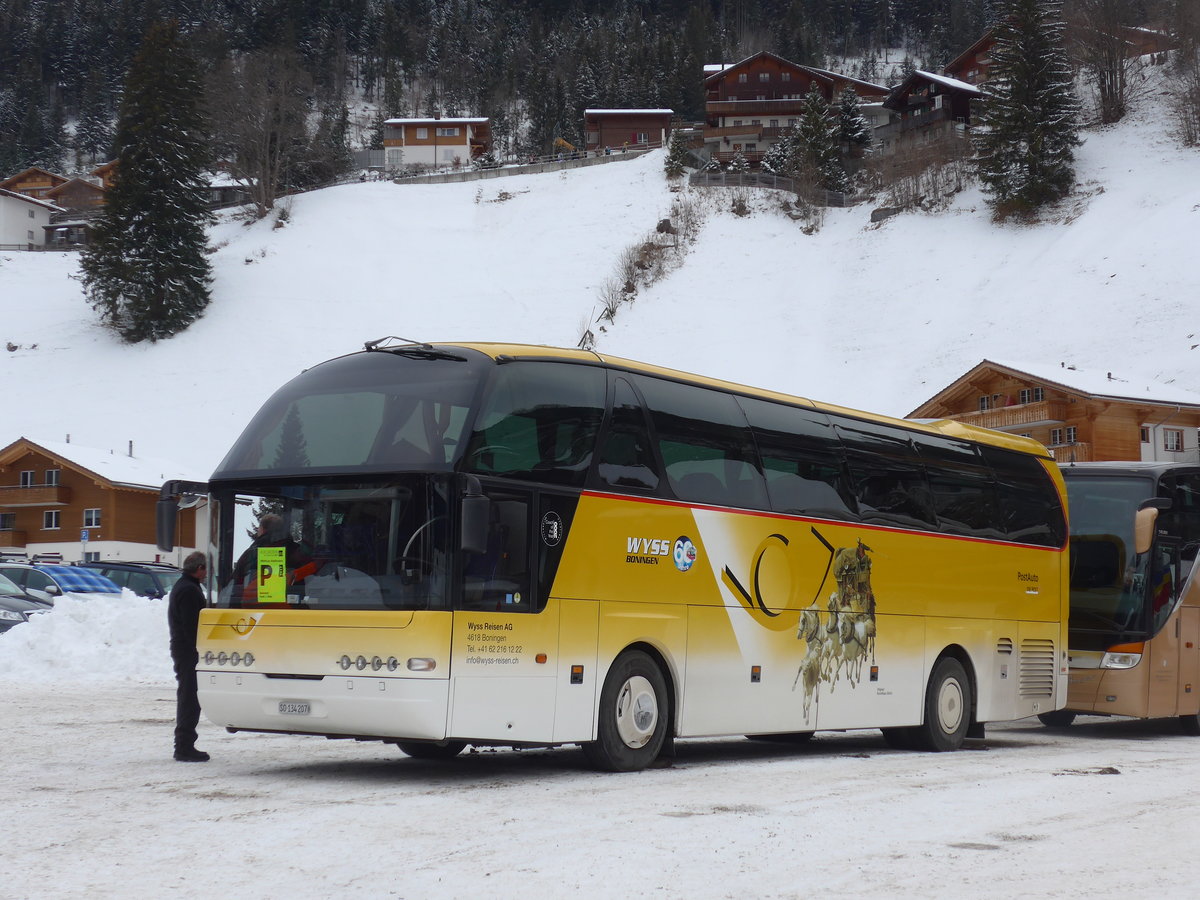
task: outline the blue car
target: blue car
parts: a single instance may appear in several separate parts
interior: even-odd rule
[[[0,574],[13,582],[32,599],[52,602],[59,597],[66,596],[82,599],[110,599],[121,596],[121,589],[109,579],[90,569],[61,565],[0,564]]]

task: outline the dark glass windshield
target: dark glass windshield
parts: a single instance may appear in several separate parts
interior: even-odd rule
[[[492,365],[482,354],[464,350],[461,356],[437,355],[407,355],[385,351],[359,353],[323,363],[294,378],[272,396],[247,427],[219,467],[214,479],[236,476],[310,472],[415,471],[449,471],[461,452],[461,440],[480,379]]]
[[[1105,649],[1113,643],[1147,637],[1150,631],[1151,598],[1173,571],[1168,547],[1141,556],[1135,555],[1134,528],[1136,512],[1141,502],[1156,495],[1153,479],[1129,475],[1073,476],[1066,469],[1070,525],[1070,629],[1073,649]]]
[[[373,482],[364,480],[314,483],[284,482],[256,485],[255,491],[218,491],[217,606],[228,607],[339,609],[446,609],[448,598],[450,478],[411,475]]]

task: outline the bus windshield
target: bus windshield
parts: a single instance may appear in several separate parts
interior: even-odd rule
[[[216,494],[219,524],[217,605],[223,607],[281,607],[323,609],[447,609],[449,560],[449,478],[412,475],[377,481],[276,483],[256,486],[255,491],[221,491]]]
[[[1070,626],[1072,647],[1076,649],[1103,649],[1115,639],[1128,640],[1148,637],[1151,626],[1147,598],[1156,571],[1163,567],[1155,564],[1159,548],[1147,554],[1135,555],[1134,527],[1135,514],[1142,501],[1155,496],[1155,482],[1149,478],[1126,475],[1104,475],[1083,477],[1066,477],[1070,515]]]

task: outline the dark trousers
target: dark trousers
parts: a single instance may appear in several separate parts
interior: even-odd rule
[[[174,736],[176,751],[193,749],[197,738],[196,727],[198,723],[201,709],[197,696],[197,680],[195,666],[197,661],[194,657],[186,660],[174,659],[174,667],[178,685],[177,692],[176,726]]]

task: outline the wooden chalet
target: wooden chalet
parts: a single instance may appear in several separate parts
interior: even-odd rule
[[[971,102],[984,96],[982,91],[974,85],[946,76],[917,70],[908,75],[900,84],[893,88],[882,105],[890,114],[890,123],[876,128],[874,138],[882,154],[896,153],[911,145],[925,145],[948,138],[964,137],[971,123]]]
[[[0,182],[0,189],[27,196],[42,199],[53,189],[67,182],[68,178],[48,171],[38,167],[31,167]]]
[[[993,33],[990,29],[942,69],[943,74],[958,81],[973,85],[977,85],[987,80],[987,74],[991,64],[991,50],[995,43]]]
[[[64,443],[36,442],[22,437],[0,450],[0,549],[23,551],[30,556],[41,553],[60,553],[66,562],[93,559],[157,560],[161,554],[156,548],[156,506],[162,482],[186,476],[166,463]],[[178,533],[179,554],[194,548],[197,532],[196,509],[186,509],[179,512]]]
[[[385,164],[388,169],[397,170],[409,167],[424,167],[461,166],[487,153],[491,149],[490,118],[394,118],[384,122],[384,138]]]
[[[1022,368],[985,360],[908,414],[909,419],[946,419],[1031,437],[1045,444],[1058,462],[1115,461],[1160,461],[1200,462],[1197,437],[1200,426],[1200,396],[1168,385],[1125,377],[1115,372],[1097,373],[1060,363],[1053,380]]]
[[[114,159],[99,166],[94,169],[89,173],[92,177],[99,178],[101,184],[105,190],[111,189],[115,181],[118,164],[118,160]]]
[[[47,192],[45,199],[50,200],[63,209],[70,211],[88,211],[98,209],[104,205],[107,191],[101,184],[82,178],[76,177],[68,180]]]
[[[758,165],[764,154],[789,126],[797,123],[802,113],[804,100],[810,90],[816,90],[832,105],[846,86],[853,88],[862,103],[863,114],[870,120],[878,115],[878,107],[889,93],[885,87],[824,70],[798,65],[765,50],[732,65],[706,67],[705,87],[706,97],[704,141],[713,158],[724,164],[733,160],[739,153],[753,165]]]
[[[660,147],[666,144],[670,136],[672,125],[673,109],[585,109],[584,117],[585,149],[594,153],[636,146]]]

